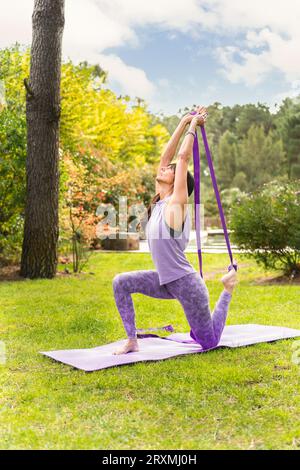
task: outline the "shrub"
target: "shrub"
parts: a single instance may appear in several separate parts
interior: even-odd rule
[[[254,257],[258,263],[263,265],[267,269],[282,269],[286,275],[300,273],[300,179],[287,183],[275,181],[265,184],[259,189],[249,194],[241,195],[230,211],[230,228],[234,231],[232,238],[239,248],[247,250],[248,254]]]

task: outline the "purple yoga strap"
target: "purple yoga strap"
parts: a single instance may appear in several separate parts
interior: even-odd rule
[[[200,166],[200,155],[197,131],[196,129],[193,147],[194,180],[194,203],[195,225],[197,244],[197,251],[199,263],[199,269],[201,277],[203,278],[201,245],[200,230],[200,218],[199,214],[200,206],[200,183],[201,179]],[[228,270],[229,272],[233,267],[237,272],[237,264],[233,263],[233,258],[226,223],[216,179],[212,160],[204,125],[201,125],[201,132],[211,177],[216,199],[217,201],[220,217],[223,229],[228,252],[231,264],[229,265]],[[189,114],[195,115],[198,112],[194,111]]]

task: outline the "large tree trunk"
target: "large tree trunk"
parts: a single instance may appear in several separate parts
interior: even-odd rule
[[[21,276],[32,278],[51,278],[55,276],[57,263],[58,221],[59,161],[59,136],[60,102],[61,47],[64,24],[64,0],[35,0],[32,19],[33,27],[30,73],[30,83],[25,82],[27,93],[26,113],[27,125],[26,201],[24,234],[21,264]]]

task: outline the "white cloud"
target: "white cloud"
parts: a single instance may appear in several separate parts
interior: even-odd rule
[[[139,96],[150,100],[157,89],[147,76],[144,70],[127,64],[114,54],[103,54],[107,48],[128,44],[137,47],[138,39],[133,29],[124,23],[120,23],[106,15],[105,11],[100,9],[94,0],[66,0],[65,25],[63,39],[63,58],[71,58],[75,63],[84,60],[94,63],[98,63],[101,67],[109,72],[108,83],[115,83],[120,90],[122,94],[128,94],[132,96]],[[1,33],[0,40],[0,47],[6,47],[18,41],[23,44],[31,44],[31,17],[33,9],[33,0],[0,0],[0,29]]]
[[[114,18],[109,16],[104,9],[100,9],[96,2],[92,0],[72,0],[67,0],[65,13],[66,19],[63,41],[63,55],[72,59],[75,63],[81,61],[86,60],[91,63],[99,63],[102,68],[108,72],[108,85],[116,85],[122,94],[128,94],[133,97],[137,96],[150,100],[155,92],[155,85],[150,81],[145,72],[141,69],[127,64],[119,57],[114,54],[104,54],[105,50],[110,47],[120,46],[128,43],[135,47],[138,45],[138,39],[134,31],[129,26],[124,23],[120,23]]]
[[[219,27],[220,32],[231,36],[231,46],[225,46],[217,50],[217,55],[222,66],[222,71],[232,83],[243,82],[249,85],[256,85],[266,78],[273,71],[278,71],[282,73],[287,82],[291,83],[295,80],[300,79],[300,31],[299,27],[300,21],[300,0],[287,0],[280,2],[269,0],[250,0],[252,2],[227,0],[211,0],[212,8],[215,15],[215,25]]]
[[[67,0],[65,8],[65,26],[63,40],[63,46],[64,52],[74,55],[84,50],[101,52],[110,47],[121,46],[128,43],[137,44],[138,39],[134,31],[125,23],[120,23],[114,18],[109,16],[105,10],[99,8],[94,0]]]
[[[235,32],[242,32],[254,28],[259,30],[268,27],[273,31],[282,34],[287,34],[294,33],[298,30],[300,10],[299,0],[286,0],[282,2],[271,0],[250,0],[252,1],[242,0],[238,1],[234,0],[200,0],[201,5],[205,5],[210,11],[213,19],[211,23],[213,28],[217,27],[222,31],[228,31],[231,35]]]
[[[278,71],[282,73],[288,83],[300,78],[300,50],[299,48],[300,36],[298,32],[290,39],[285,39],[280,35],[265,28],[258,32],[252,30],[247,33],[246,38],[246,43],[243,48],[235,47],[233,52],[233,47],[227,47],[219,48],[217,52],[220,62],[223,66],[223,71],[228,79],[234,83],[241,81],[249,85],[256,85],[266,78],[272,71]],[[263,48],[258,51],[257,48]]]
[[[99,55],[98,57],[99,62],[103,68],[109,71],[110,80],[118,83],[122,90],[122,94],[128,94],[133,97],[138,96],[144,99],[146,96],[149,100],[154,95],[156,88],[154,84],[149,80],[143,70],[126,64],[116,55]]]
[[[141,1],[143,0],[94,0],[95,2],[106,15],[121,24],[126,24],[132,27],[151,25],[156,25],[164,29],[173,29],[177,31],[194,33],[197,26],[205,24],[210,25],[213,18],[210,12],[205,9],[201,4],[206,2],[194,0],[161,0]]]
[[[221,71],[225,77],[229,79],[232,83],[236,83],[243,81],[249,86],[253,86],[259,84],[271,70],[271,65],[269,62],[267,53],[263,52],[259,55],[246,51],[242,51],[237,48],[232,46],[220,48],[216,49],[216,54],[222,66]]]
[[[157,88],[151,81],[143,70],[126,63],[115,55],[104,53],[108,48],[126,45],[132,47],[140,47],[139,40],[134,28],[150,25],[157,28],[167,30],[169,39],[175,39],[177,32],[187,33],[197,38],[197,28],[202,24],[210,25],[214,17],[195,0],[185,0],[184,5],[182,0],[153,0],[149,2],[138,0],[66,0],[66,19],[63,40],[63,57],[69,57],[76,62],[82,60],[99,63],[104,69],[108,70],[108,80],[117,84],[124,94],[143,96],[146,100],[153,97]],[[1,33],[0,46],[4,47],[16,41],[23,43],[30,44],[31,40],[31,16],[33,9],[33,0],[0,0],[0,29]],[[160,86],[165,87],[169,85],[162,80]]]
[[[189,35],[195,39],[201,38],[200,33],[207,31],[226,40],[225,45],[216,49],[215,54],[220,64],[222,74],[233,83],[244,82],[248,87],[257,85],[269,78],[274,70],[282,73],[288,88],[292,88],[292,83],[300,79],[300,0],[286,0],[282,2],[274,0],[184,0],[153,0],[149,1],[137,0],[66,0],[66,21],[63,42],[63,53],[75,61],[83,59],[96,62],[109,71],[109,80],[117,83],[124,93],[142,96],[146,99],[153,98],[158,88],[149,78],[143,70],[126,63],[115,55],[109,53],[109,48],[119,46],[141,47],[138,29],[148,26],[166,31],[169,39],[176,38],[178,33]],[[0,48],[17,41],[30,44],[31,40],[31,17],[33,6],[33,0],[0,0]],[[157,86],[164,88],[166,82],[161,78]]]
[[[33,0],[27,0],[23,1],[19,0],[0,0],[0,47],[6,47],[17,42],[29,44],[31,41],[31,18],[33,7]]]

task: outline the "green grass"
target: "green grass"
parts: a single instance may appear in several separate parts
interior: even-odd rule
[[[51,280],[32,280],[0,283],[0,340],[6,341],[7,363],[0,367],[1,386],[0,415],[0,445],[2,449],[247,449],[300,449],[299,396],[300,367],[291,362],[293,339],[235,349],[221,349],[202,354],[183,356],[156,362],[146,362],[87,373],[53,361],[39,354],[41,350],[92,347],[125,338],[123,326],[114,302],[111,283],[115,273],[138,269],[154,269],[148,254],[99,253],[90,259],[87,274]],[[264,274],[251,260],[245,260],[249,265],[240,271],[238,284],[230,308],[228,324],[245,323],[262,323],[300,328],[299,309],[299,286],[255,286],[255,278]],[[138,294],[133,294],[138,328],[172,323],[177,331],[187,332],[189,327],[179,303],[175,300],[157,300]],[[204,255],[204,271],[208,272],[228,265],[227,255]],[[220,281],[221,274],[217,274],[214,280],[207,281],[212,309],[222,289]],[[188,254],[188,258],[197,266],[196,255]]]

